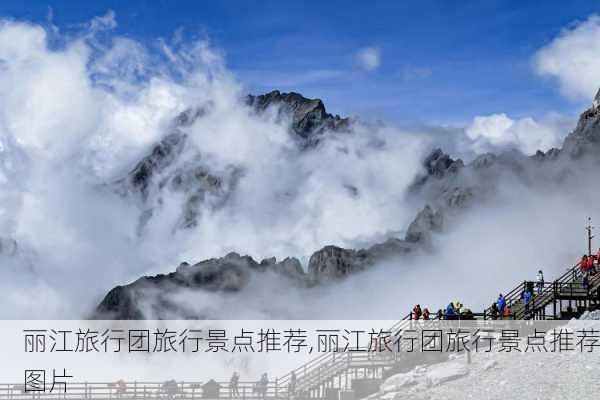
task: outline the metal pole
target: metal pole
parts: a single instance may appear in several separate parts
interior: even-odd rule
[[[592,255],[591,246],[592,240],[594,236],[592,235],[592,231],[594,228],[591,224],[591,219],[592,218],[588,217],[588,225],[586,228],[588,236],[588,256],[590,256]]]

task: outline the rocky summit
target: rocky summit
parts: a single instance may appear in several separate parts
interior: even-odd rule
[[[263,112],[270,108],[276,108],[278,112],[278,118],[290,118],[290,130],[299,138],[304,141],[305,146],[314,145],[318,143],[320,135],[327,131],[342,131],[348,129],[350,125],[350,119],[327,113],[324,103],[319,99],[309,99],[297,93],[281,93],[276,90],[269,93],[257,96],[249,95],[246,102],[259,113]]]
[[[113,183],[111,187],[121,195],[131,197],[139,203],[143,210],[140,220],[139,232],[143,233],[145,224],[153,217],[155,210],[162,206],[165,192],[181,194],[184,202],[181,206],[182,212],[174,229],[182,229],[195,227],[200,217],[201,204],[215,210],[223,205],[235,187],[242,172],[241,166],[231,165],[218,170],[203,158],[199,149],[194,148],[184,130],[206,114],[211,105],[186,110],[174,118],[168,132],[161,141],[152,147],[147,155],[138,162],[127,175]],[[290,135],[297,141],[300,148],[305,149],[316,146],[325,131],[342,132],[348,129],[351,123],[350,119],[328,114],[321,99],[308,99],[297,93],[282,93],[274,91],[266,94],[257,96],[249,95],[244,101],[251,111],[260,114],[270,110],[276,111],[279,119],[283,122],[289,122]]]

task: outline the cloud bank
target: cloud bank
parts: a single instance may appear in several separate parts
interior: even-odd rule
[[[3,21],[0,25],[0,168],[0,236],[16,240],[20,249],[16,257],[1,255],[0,286],[6,300],[0,318],[77,318],[90,311],[108,289],[147,274],[171,271],[180,262],[221,256],[233,250],[256,258],[294,256],[303,259],[328,243],[353,248],[382,240],[404,230],[424,201],[407,198],[407,190],[422,168],[421,161],[433,145],[429,129],[408,131],[386,124],[357,123],[349,134],[326,133],[320,145],[308,152],[299,148],[275,109],[258,116],[244,104],[245,89],[226,67],[222,55],[205,41],[161,40],[146,44],[112,34],[116,18],[110,13],[88,24],[79,34],[66,36],[54,29],[21,22]],[[405,316],[405,306],[420,297],[435,305],[472,287],[463,281],[475,265],[484,267],[486,273],[507,284],[522,273],[520,260],[530,259],[568,238],[574,248],[584,211],[593,206],[595,188],[586,186],[581,196],[561,195],[562,188],[542,194],[510,176],[498,183],[502,201],[485,207],[440,239],[438,254],[405,262],[393,262],[346,281],[340,286],[308,293],[258,282],[245,297],[226,297],[213,293],[180,294],[187,304],[228,308],[235,316],[278,317],[369,317],[382,304],[395,306],[381,309],[391,318]],[[239,181],[221,182],[232,189],[225,203],[217,207],[209,201],[201,206],[199,226],[184,230],[173,229],[181,209],[181,193],[166,189],[142,236],[137,231],[143,207],[116,194],[106,184],[123,177],[171,129],[173,117],[190,108],[202,108],[204,115],[184,130],[191,140],[177,168],[191,162],[227,179],[225,171],[240,170]],[[473,153],[508,147],[528,152],[553,146],[565,135],[559,117],[513,119],[502,113],[475,118],[467,129],[454,134]],[[548,270],[559,271],[577,252],[567,251],[538,259]],[[381,65],[380,50],[368,47],[358,55],[364,69],[373,71]],[[549,220],[546,225],[533,226],[523,210],[556,217],[565,230],[557,231]],[[462,301],[484,304],[489,287],[484,285]],[[510,243],[511,251],[490,257],[490,243]],[[514,233],[540,238],[533,242],[516,241]]]
[[[471,123],[465,130],[467,138],[471,141],[470,145],[477,153],[482,153],[510,148],[519,150],[525,154],[534,154],[537,150],[546,151],[560,146],[564,138],[573,126],[573,121],[558,115],[548,115],[539,121],[530,117],[513,119],[503,113],[475,117]]]
[[[259,258],[276,255],[306,257],[327,243],[352,247],[356,242],[367,243],[405,227],[415,214],[415,206],[404,201],[406,190],[421,167],[420,161],[428,146],[427,140],[387,125],[373,126],[358,123],[350,135],[326,133],[321,145],[309,152],[301,150],[288,131],[288,121],[277,119],[275,109],[259,117],[244,104],[245,89],[226,68],[222,56],[205,41],[163,40],[145,44],[112,34],[117,19],[111,12],[86,24],[79,34],[62,35],[56,28],[4,20],[0,25],[0,87],[4,94],[0,107],[0,237],[18,242],[18,256],[1,255],[0,284],[7,302],[1,317],[63,318],[84,316],[110,287],[147,274],[172,270],[180,261],[220,256],[234,250]],[[233,167],[242,173],[238,182],[221,182],[234,188],[223,207],[214,207],[209,201],[201,207],[201,222],[196,228],[180,231],[173,230],[181,207],[181,193],[167,190],[141,237],[137,229],[143,210],[136,202],[122,198],[106,185],[124,176],[171,128],[173,118],[186,109],[200,107],[206,113],[185,130],[191,139],[178,167],[194,162],[218,174]]]
[[[535,71],[539,74],[556,80],[560,86],[562,93],[571,98],[589,100],[596,94],[600,80],[600,59],[598,55],[600,51],[600,16],[594,14],[584,21],[575,23],[571,26],[566,28],[554,39],[536,53],[533,60]]]

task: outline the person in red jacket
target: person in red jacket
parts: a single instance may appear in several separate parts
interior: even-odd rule
[[[117,397],[121,397],[122,396],[126,393],[127,389],[127,387],[125,382],[123,379],[119,379],[119,380],[117,383],[117,389],[116,391]]]
[[[579,263],[579,268],[582,274],[585,275],[587,274],[589,261],[588,262],[589,257],[587,255],[583,255],[580,262]]]
[[[413,307],[413,319],[415,320],[419,320],[422,314],[422,312],[421,308],[419,304],[418,304]]]
[[[423,312],[422,316],[423,320],[429,320],[430,318],[430,312],[427,307],[423,310]]]

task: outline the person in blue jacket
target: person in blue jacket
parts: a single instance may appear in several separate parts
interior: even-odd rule
[[[528,290],[527,290],[523,292],[522,297],[523,302],[525,306],[525,310],[527,314],[528,313],[530,309],[530,303],[532,299],[532,293]]]
[[[454,306],[452,302],[450,302],[446,308],[445,317],[449,320],[455,319],[456,315],[456,312]]]
[[[497,307],[499,311],[500,315],[502,315],[506,306],[506,301],[503,295],[501,294],[499,294],[499,296],[496,302]]]

